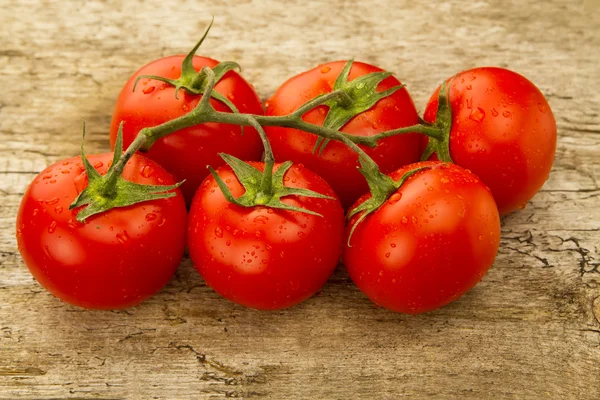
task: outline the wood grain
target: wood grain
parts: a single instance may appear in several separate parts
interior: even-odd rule
[[[284,399],[600,399],[600,161],[600,52],[599,10],[584,10],[583,1],[453,1],[444,3],[404,1],[225,1],[213,2],[105,1],[67,2],[4,0],[0,18],[0,195],[0,399],[216,399],[230,397]],[[353,57],[396,72],[421,109],[438,82],[460,70],[482,65],[506,66],[530,78],[548,98],[560,129],[554,170],[541,192],[521,211],[504,217],[500,252],[493,268],[479,285],[455,304],[416,318],[375,308],[353,285],[341,267],[317,296],[290,310],[269,313],[245,309],[222,299],[203,283],[186,259],[169,285],[162,292],[137,308],[118,312],[84,311],[57,301],[31,278],[16,249],[14,221],[20,198],[30,180],[50,162],[78,153],[81,119],[88,121],[87,150],[97,152],[108,150],[108,127],[115,98],[126,79],[139,67],[157,57],[185,52],[199,36],[213,13],[216,23],[201,52],[219,60],[237,60],[264,99],[286,78],[326,61]]]

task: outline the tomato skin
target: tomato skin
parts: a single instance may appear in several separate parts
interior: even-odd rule
[[[303,301],[315,294],[327,280],[337,265],[341,254],[344,225],[343,211],[338,199],[324,199],[290,196],[282,198],[282,202],[321,213],[323,217],[315,216],[300,212],[260,207],[247,208],[229,203],[217,187],[213,177],[209,175],[200,187],[193,201],[190,211],[188,234],[188,245],[190,256],[196,268],[209,286],[224,297],[239,304],[256,309],[272,310],[290,307]],[[296,164],[287,171],[285,177],[286,186],[306,188],[334,197],[334,192],[322,178],[305,168]],[[235,197],[242,195],[245,191],[229,167],[225,165],[216,171],[226,183]],[[265,164],[251,163],[262,171]]]
[[[216,123],[207,123],[180,130],[158,140],[145,155],[156,161],[175,176],[177,180],[187,180],[180,188],[188,204],[202,181],[209,173],[207,165],[215,167],[222,165],[223,161],[217,153],[224,152],[245,160],[260,160],[263,149],[259,136],[254,128],[246,127],[242,136],[240,126]],[[119,124],[124,121],[123,133],[124,147],[128,146],[142,128],[155,126],[184,115],[195,108],[202,96],[190,94],[181,88],[176,99],[174,87],[166,83],[150,79],[140,79],[134,93],[133,84],[139,75],[155,75],[172,79],[179,77],[184,56],[171,56],[154,61],[138,70],[127,82],[118,97],[110,128],[110,143],[114,150]],[[248,83],[235,71],[230,71],[217,83],[214,90],[228,98],[238,109],[241,113],[264,114],[262,103],[252,86]],[[219,63],[209,58],[195,56],[193,60],[195,70],[199,70],[204,66],[213,67]],[[217,111],[232,112],[227,106],[217,100],[211,99],[211,104]]]
[[[316,135],[290,128],[274,127],[264,127],[270,140],[276,160],[291,160],[301,163],[324,178],[336,192],[345,208],[349,206],[368,190],[368,186],[363,176],[357,171],[358,155],[343,143],[331,141],[320,156],[312,153],[317,139]],[[345,60],[327,63],[293,77],[284,83],[266,103],[266,115],[273,116],[289,114],[308,101],[322,94],[331,92],[335,81],[345,64]],[[418,123],[418,113],[408,92],[404,87],[377,103],[374,107],[356,116],[343,126],[340,131],[357,136],[372,136],[380,132],[413,125]],[[420,159],[420,134],[410,133],[384,139],[373,149],[361,146],[378,164],[383,173],[387,173]],[[383,70],[375,66],[359,62],[354,62],[349,75],[349,81],[363,75]],[[319,125],[323,124],[328,110],[328,106],[319,106],[304,115],[303,119],[307,122]],[[391,76],[380,83],[376,91],[382,91],[401,84],[396,78]]]
[[[426,166],[431,167],[412,175],[380,209],[365,218],[357,227],[348,246],[344,250],[343,261],[352,280],[373,302],[391,310],[411,314],[417,314],[433,310],[454,301],[478,283],[492,264],[498,250],[500,233],[499,215],[489,189],[473,174],[453,164],[428,161],[403,167],[389,175],[396,181],[411,169]],[[357,206],[371,195],[366,195],[358,201]],[[347,237],[353,222],[346,229]]]
[[[551,109],[543,95],[535,85],[521,75],[505,69],[493,67],[484,67],[463,71],[448,81],[453,120],[450,136],[450,152],[453,162],[472,171],[491,189],[501,216],[523,207],[537,192],[548,178],[552,165],[556,148],[557,134],[556,123]],[[435,121],[438,104],[439,86],[428,102],[423,118],[429,122]]]
[[[89,217],[85,224],[78,223],[75,218],[80,208],[69,210],[69,206],[81,190],[87,186],[87,179],[80,157],[73,157],[53,164],[40,173],[31,183],[23,197],[17,217],[17,242],[25,263],[38,282],[56,297],[75,306],[96,309],[118,309],[133,306],[153,295],[169,282],[183,255],[185,241],[186,210],[183,197],[177,188],[175,197],[142,203],[122,208],[117,208]],[[123,177],[127,180],[144,184],[165,185],[174,184],[173,177],[153,161],[135,154],[124,169]],[[105,174],[113,154],[88,155],[89,160],[101,174]]]

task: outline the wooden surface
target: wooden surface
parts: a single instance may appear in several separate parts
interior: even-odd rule
[[[215,399],[227,397],[289,399],[600,399],[600,86],[600,10],[586,12],[582,1],[454,1],[446,3],[405,1],[248,1],[130,2],[108,1],[66,2],[3,0],[0,15],[0,278],[0,399]],[[108,150],[108,130],[113,104],[122,84],[136,69],[157,57],[186,52],[201,34],[212,13],[216,16],[215,26],[200,53],[219,59],[238,61],[264,100],[288,77],[326,61],[351,57],[394,71],[407,86],[420,110],[437,84],[454,73],[474,66],[495,65],[517,70],[538,85],[549,100],[559,127],[558,149],[550,180],[524,210],[504,218],[498,259],[481,284],[456,303],[426,315],[411,317],[375,308],[353,285],[341,267],[318,295],[294,309],[278,312],[259,312],[236,306],[208,289],[186,259],[171,282],[161,293],[138,307],[120,312],[84,311],[57,301],[36,283],[23,264],[16,248],[14,222],[21,196],[36,173],[57,159],[78,154],[82,118],[88,122],[87,151],[100,152]]]

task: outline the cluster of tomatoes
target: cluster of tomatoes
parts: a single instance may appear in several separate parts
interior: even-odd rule
[[[345,224],[344,210],[358,209],[381,191],[360,173],[358,154],[343,142],[331,141],[315,152],[321,138],[309,132],[275,124],[263,125],[277,162],[294,161],[292,166],[276,163],[272,174],[283,182],[271,197],[279,196],[281,207],[269,207],[270,197],[245,206],[231,202],[227,195],[240,199],[265,169],[262,140],[257,129],[213,121],[180,129],[157,140],[145,154],[135,153],[121,173],[124,180],[143,185],[169,185],[185,180],[170,196],[109,209],[80,221],[77,216],[82,207],[70,207],[90,181],[82,157],[69,158],[49,166],[34,179],[23,197],[17,220],[17,242],[26,265],[39,283],[60,299],[85,308],[114,309],[133,306],[155,294],[171,279],[187,248],[195,266],[208,285],[233,302],[259,309],[279,309],[296,305],[318,292],[341,260],[356,285],[377,304],[396,311],[414,314],[432,310],[455,300],[478,283],[494,261],[500,241],[500,216],[523,207],[548,178],[556,146],[556,126],[550,107],[539,90],[523,76],[502,68],[477,68],[455,75],[433,93],[421,120],[409,94],[394,76],[383,75],[370,95],[390,91],[371,107],[343,120],[338,130],[349,136],[368,137],[418,124],[437,134],[405,133],[378,139],[376,147],[360,146],[397,187],[384,193],[383,203],[372,209],[348,213],[350,220]],[[183,55],[159,59],[138,70],[123,87],[117,101],[110,130],[110,144],[115,147],[121,122],[123,143],[129,146],[142,129],[168,123],[194,110],[203,95],[173,85],[182,74]],[[331,62],[288,79],[264,105],[251,85],[231,69],[216,82],[210,104],[218,112],[258,115],[264,119],[287,116],[309,101],[333,90],[347,62]],[[345,113],[352,107],[346,102],[321,104],[302,115],[304,122],[320,126],[330,124],[334,107]],[[346,81],[381,73],[381,69],[365,63],[352,62]],[[99,175],[104,175],[117,158],[110,153],[86,156]],[[193,69],[216,68],[220,63],[210,58],[193,56]],[[245,164],[225,163],[221,152],[249,162]],[[349,95],[350,103],[364,100],[354,86]],[[207,164],[217,169],[211,176]]]

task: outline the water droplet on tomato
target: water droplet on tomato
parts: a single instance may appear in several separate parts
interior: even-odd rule
[[[154,167],[150,165],[146,165],[142,167],[141,172],[140,172],[143,177],[148,178],[152,176],[154,172]]]
[[[386,258],[389,258],[391,254],[390,252],[387,252],[385,255]],[[382,274],[384,273],[380,272],[380,276],[384,275]]]
[[[164,225],[166,221],[166,220],[164,217],[162,218],[161,219],[157,225],[158,226],[160,227]]]
[[[545,113],[546,110],[544,104],[540,103],[538,103],[537,108],[538,106],[538,110],[542,113]]]
[[[233,93],[228,93],[227,96],[228,99],[232,101],[236,98],[235,97]]]
[[[405,216],[404,215],[401,219],[402,223],[407,224],[408,222],[408,218]]]
[[[226,246],[230,246],[231,245],[231,241],[229,240],[226,241]]]
[[[466,98],[466,104],[468,109],[471,109],[472,107],[472,98],[468,98],[467,100]]]
[[[472,85],[468,84],[466,87],[467,90],[471,90],[472,89]]]
[[[393,193],[388,200],[389,205],[390,204],[394,204],[398,202],[402,198],[402,194],[400,193]]]
[[[54,233],[57,225],[57,223],[56,221],[52,221],[48,227],[47,231],[51,234]]]
[[[371,125],[373,129],[377,129],[378,127],[378,126],[377,122],[373,121]]]
[[[485,117],[485,111],[482,109],[478,107],[474,109],[473,109],[469,116],[470,119],[478,123],[481,123]]]
[[[525,202],[521,204],[517,207],[520,209],[524,209],[525,208],[527,203]]]
[[[123,230],[116,235],[116,237],[119,243],[124,244],[126,244],[129,240],[130,239],[128,234],[127,231]]]
[[[61,173],[64,174],[68,174],[71,172],[68,170],[61,170]]]
[[[93,163],[93,167],[97,169],[98,168],[102,167],[104,165],[103,162],[99,161],[97,162],[94,164]]]
[[[221,228],[220,227],[216,227],[214,231],[215,234],[218,238],[222,238],[223,236],[223,232]]]
[[[189,106],[187,104],[183,104],[182,106],[182,110],[185,112],[188,112],[189,110]]]
[[[253,219],[254,222],[259,223],[265,224],[269,219],[267,216],[263,215],[259,215]]]
[[[55,207],[55,212],[58,214],[62,213],[63,209],[63,207],[62,206],[59,206]]]
[[[510,118],[512,117],[512,113],[509,111],[504,111],[502,115],[506,118]]]
[[[59,198],[55,196],[55,197],[52,198],[45,201],[46,204],[51,205],[57,203],[59,200]]]
[[[78,227],[83,225],[83,224],[76,220],[72,219],[70,220],[69,220],[67,224],[70,228],[74,229]]]
[[[44,179],[44,180],[52,178],[52,174],[47,174],[43,176],[42,179]]]
[[[155,90],[155,86],[149,86],[145,87],[142,91],[144,94],[148,94],[153,92]]]
[[[146,214],[145,217],[146,221],[152,221],[156,219],[157,217],[157,215],[156,214],[151,212],[151,213]]]
[[[38,214],[39,210],[40,209],[35,208],[32,213],[32,216],[36,216]]]
[[[301,231],[300,230],[297,234],[297,235],[299,238],[303,238],[305,237],[305,233]]]
[[[411,220],[415,225],[418,221],[418,220],[416,216],[412,216],[411,219]]]
[[[53,179],[48,182],[51,184],[53,184],[57,182],[55,181],[57,180]]]
[[[329,66],[323,66],[320,71],[321,71],[322,74],[328,73],[331,69]]]
[[[498,111],[494,108],[492,108],[491,113],[493,117],[494,115],[494,117],[498,116]]]

